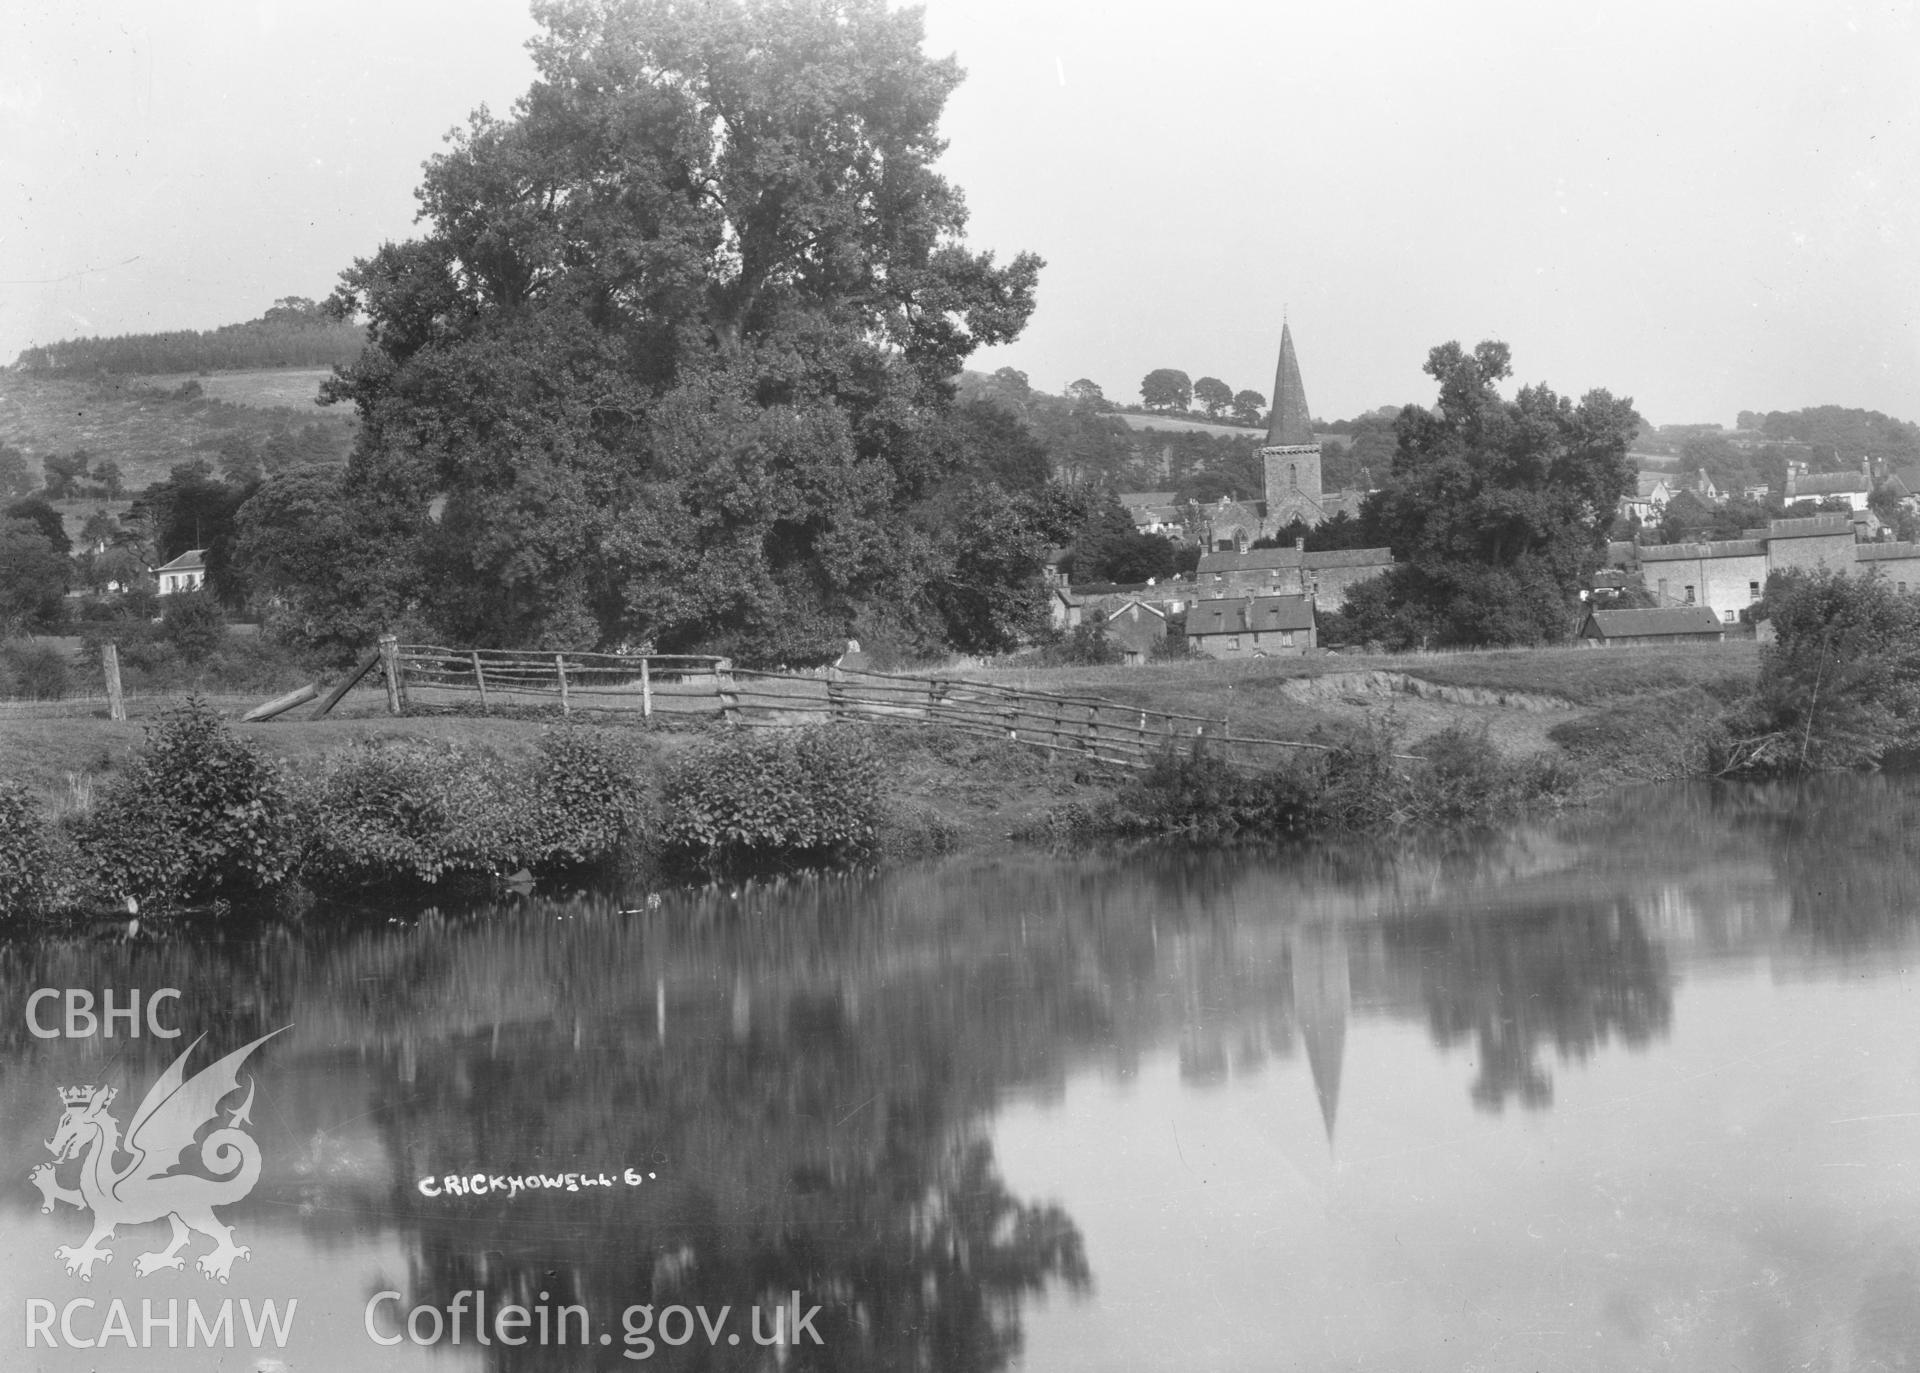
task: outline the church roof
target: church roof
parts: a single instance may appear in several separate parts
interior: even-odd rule
[[[1316,443],[1289,324],[1284,323],[1274,386],[1266,446],[1310,445]]]

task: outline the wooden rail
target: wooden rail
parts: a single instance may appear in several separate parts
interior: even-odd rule
[[[1329,751],[1329,745],[1235,734],[1221,718],[1133,706],[1096,696],[1036,691],[959,678],[903,676],[837,669],[821,674],[736,669],[726,658],[698,655],[544,653],[399,644],[389,639],[380,646],[391,710],[551,711],[677,722],[719,717],[744,728],[895,720],[924,723],[975,737],[1005,739],[1116,766],[1143,768],[1169,746],[1204,738],[1227,760],[1268,766],[1280,751]]]
[[[391,710],[464,708],[476,702],[482,713],[553,709],[568,715],[577,712],[630,712],[645,720],[658,715],[709,716],[722,711],[732,668],[726,659],[707,655],[633,655],[573,652],[541,653],[382,642]]]

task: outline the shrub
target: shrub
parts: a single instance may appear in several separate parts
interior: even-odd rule
[[[1420,741],[1418,751],[1425,760],[1415,773],[1410,799],[1420,820],[1449,821],[1490,818],[1504,808],[1516,779],[1492,744],[1485,727],[1477,730],[1456,724]]]
[[[164,713],[147,731],[145,745],[124,774],[110,784],[92,812],[73,824],[94,887],[106,895],[132,894],[144,904],[254,893],[273,888],[289,874],[296,848],[292,803],[279,770],[230,732],[204,703],[190,697],[184,706]]]
[[[20,918],[41,914],[50,899],[52,858],[49,836],[25,790],[9,784],[0,784],[0,917]]]
[[[1731,741],[1717,760],[1719,771],[1785,772],[1871,765],[1884,753],[1920,747],[1920,605],[1894,591],[1881,576],[1851,577],[1826,571],[1778,573],[1769,578],[1760,610],[1774,625],[1775,641],[1762,650],[1755,697],[1727,717]]]
[[[402,879],[432,884],[448,879],[485,876],[518,866],[533,822],[520,790],[492,757],[482,758],[450,745],[409,738],[375,739],[330,757],[303,802],[307,837],[300,864],[302,880],[317,888],[354,888]]]
[[[51,645],[30,643],[10,645],[0,652],[0,692],[18,698],[40,700],[58,699],[68,694],[72,684],[72,675],[68,656]]]
[[[1035,651],[1031,660],[1035,665],[1045,667],[1118,665],[1124,657],[1119,647],[1108,640],[1104,624],[1088,622],[1075,626],[1072,630],[1045,644]]]
[[[206,659],[222,646],[227,634],[224,614],[211,594],[203,591],[174,594],[166,597],[162,618],[164,637],[185,660],[196,663]]]
[[[1138,778],[1122,788],[1111,811],[1111,827],[1125,834],[1179,834],[1202,838],[1222,838],[1243,835],[1280,835],[1312,828],[1320,818],[1317,797],[1323,782],[1312,767],[1289,766],[1257,773],[1237,769],[1211,756],[1197,743],[1187,751],[1168,749]]]
[[[663,787],[663,842],[670,855],[715,866],[760,866],[844,861],[869,854],[877,842],[881,803],[880,766],[867,738],[820,726],[768,735],[742,734],[715,740],[690,751],[667,771]]]
[[[533,866],[570,866],[606,860],[640,839],[649,830],[649,806],[638,757],[632,743],[607,732],[571,726],[544,731],[540,741],[541,761],[532,787],[535,801],[529,860]]]

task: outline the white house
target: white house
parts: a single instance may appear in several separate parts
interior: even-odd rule
[[[190,549],[155,570],[160,595],[195,591],[203,588],[206,572],[205,549]]]

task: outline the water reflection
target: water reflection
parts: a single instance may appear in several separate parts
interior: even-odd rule
[[[1288,1099],[1330,1168],[1342,1157],[1343,1105],[1372,1111],[1433,1081],[1462,1110],[1491,1121],[1510,1103],[1538,1119],[1556,1105],[1557,1075],[1621,1048],[1642,1053],[1675,1033],[1680,969],[1758,961],[1789,978],[1912,945],[1916,793],[1879,777],[1786,789],[1669,788],[1549,825],[1422,846],[1321,848],[1301,856],[1186,852],[1058,859],[1029,856],[671,894],[649,912],[637,893],[585,893],[347,928],[318,911],[302,925],[232,942],[0,947],[0,988],[15,1007],[36,987],[180,987],[182,1024],[220,1053],[286,1023],[296,1032],[260,1051],[262,1182],[228,1217],[294,1291],[348,1291],[306,1330],[312,1349],[405,1359],[366,1340],[359,1303],[388,1287],[408,1306],[583,1306],[615,1350],[469,1344],[442,1354],[505,1370],[617,1366],[621,1311],[635,1306],[817,1306],[820,1344],[782,1350],[785,1368],[992,1370],[1021,1362],[1025,1319],[1043,1293],[1082,1298],[1108,1279],[1069,1204],[1007,1180],[994,1141],[1007,1106],[1074,1114],[1076,1083],[1157,1083],[1162,1062],[1186,1105],[1156,1104],[1089,1149],[1119,1149],[1172,1121],[1183,1163],[1215,1146],[1221,1106]],[[133,1100],[178,1051],[174,1041],[38,1039],[18,1013],[0,1022],[0,1142],[20,1169],[43,1159],[58,1085],[105,1081]],[[5,1291],[61,1299],[82,1290],[43,1255],[74,1217],[39,1218],[31,1188],[9,1187],[0,1205],[35,1237],[3,1252]],[[626,1173],[643,1183],[501,1196],[424,1195],[419,1180],[474,1174]],[[769,1350],[695,1342],[653,1347],[650,1364],[687,1368],[769,1367]],[[1388,1077],[1354,1046],[1361,1025],[1405,1028],[1431,1046]],[[1886,1341],[1888,1301],[1913,1270],[1894,1263],[1861,1300],[1863,1339]],[[1129,1261],[1212,1272],[1204,1234]],[[86,1296],[147,1295],[128,1271],[108,1271]],[[167,1367],[143,1355],[71,1366]],[[1272,1139],[1295,1127],[1261,1115]]]

